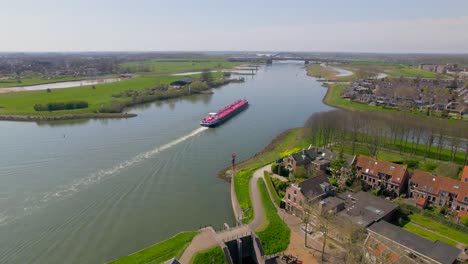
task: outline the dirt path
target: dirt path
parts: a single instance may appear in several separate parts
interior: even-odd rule
[[[271,165],[267,165],[255,171],[249,183],[249,190],[252,203],[254,211],[254,219],[249,225],[250,228],[255,231],[256,230],[263,224],[264,218],[264,213],[263,208],[261,203],[261,199],[258,187],[258,179],[263,179],[264,175],[264,171],[271,171]]]
[[[184,264],[188,264],[192,258],[197,252],[208,249],[217,245],[218,245],[218,243],[215,238],[215,231],[210,227],[199,230],[202,232],[196,236],[194,238],[190,244],[186,249],[180,259],[180,262]]]

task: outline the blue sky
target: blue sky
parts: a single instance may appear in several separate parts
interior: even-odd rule
[[[201,0],[197,1],[160,1],[138,0],[129,1],[91,0],[72,1],[68,0],[0,0],[1,11],[0,20],[0,51],[120,51],[203,50],[271,50],[316,51],[385,52],[431,52],[468,53],[468,0],[435,1],[431,0],[356,1],[324,1],[304,0],[278,1],[274,0],[228,1]]]

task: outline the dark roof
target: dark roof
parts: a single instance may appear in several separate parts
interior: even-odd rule
[[[460,252],[458,248],[449,245],[437,240],[438,241],[433,242],[423,238],[419,236],[409,232],[387,222],[383,221],[378,221],[380,222],[375,223],[368,228],[368,230],[378,234],[386,238],[394,241],[399,244],[411,249],[436,261],[440,263],[447,264],[452,264],[457,258]]]
[[[329,210],[333,210],[339,206],[343,204],[344,204],[344,200],[333,196],[331,196],[324,199],[320,202],[323,207]]]
[[[175,258],[173,258],[165,262],[165,264],[182,264]]]
[[[310,199],[317,197],[326,193],[326,187],[330,188],[332,187],[328,179],[325,175],[319,175],[317,176],[299,183],[298,186],[303,194]]]
[[[310,163],[311,161],[315,159],[316,155],[315,149],[314,148],[312,149],[305,149],[301,151],[291,154],[292,158],[296,161],[296,165],[302,165]]]
[[[186,78],[184,79],[175,81],[171,83],[170,84],[170,85],[175,86],[184,86],[190,84],[194,81],[196,80],[192,78]]]
[[[344,217],[350,220],[359,225],[366,227],[374,222],[378,221],[394,211],[398,207],[395,203],[379,197],[361,191],[357,193],[347,192],[340,194],[339,198],[345,200],[346,209],[340,212],[339,214]]]

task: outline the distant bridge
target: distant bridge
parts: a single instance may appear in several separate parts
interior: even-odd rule
[[[272,55],[258,55],[254,56],[232,57],[227,60],[234,62],[253,62],[271,64],[275,61],[281,61],[290,60],[299,61],[303,61],[307,64],[312,63],[349,63],[353,60],[345,59],[321,58],[313,57],[296,53],[282,52]]]

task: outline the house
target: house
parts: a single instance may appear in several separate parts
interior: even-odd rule
[[[346,192],[337,196],[344,201],[345,205],[344,210],[340,211],[338,215],[354,223],[363,227],[369,227],[372,223],[377,222],[383,219],[384,220],[391,221],[394,213],[398,206],[394,203],[388,200],[373,195],[362,191],[358,193]]]
[[[415,170],[409,181],[409,197],[415,198],[418,206],[423,208],[429,204],[436,206],[449,206],[452,210],[461,211],[468,210],[468,181],[465,181],[467,176],[465,175],[467,170],[465,165],[464,173],[461,181],[441,176],[438,176],[431,173],[418,170]]]
[[[303,149],[303,150],[289,155],[283,159],[284,164],[286,168],[287,169],[291,172],[297,171],[296,170],[298,165],[299,166],[304,166],[305,168],[309,167],[311,162],[317,157],[317,152],[315,148],[311,148],[307,149]]]
[[[406,166],[401,165],[390,162],[375,159],[362,155],[358,157],[356,165],[357,169],[357,176],[365,183],[373,188],[380,186],[389,192],[394,197],[396,197],[403,193],[405,193],[407,184],[408,176],[408,171]]]
[[[305,169],[325,172],[329,170],[330,162],[338,158],[340,154],[329,149],[311,146],[309,148],[289,155],[283,159],[284,164],[287,169],[291,172],[295,172],[298,166],[303,166]],[[354,162],[355,156],[347,154],[343,154],[343,158],[346,162],[345,168],[351,166]]]
[[[285,195],[282,201],[282,207],[285,208],[286,212],[290,213],[299,217],[302,217],[304,211],[304,207],[308,206],[312,202],[322,199],[335,194],[335,188],[330,183],[327,177],[323,175],[320,175],[315,177],[308,179],[297,184],[293,184],[286,189]]]
[[[461,251],[457,248],[449,245],[437,240],[433,242],[400,228],[385,221],[380,221],[367,228],[368,235],[364,243],[365,255],[369,262],[374,263],[417,263],[440,264],[450,264],[457,263],[457,259]]]
[[[464,168],[461,179],[462,182],[468,182],[468,165],[465,165]]]

